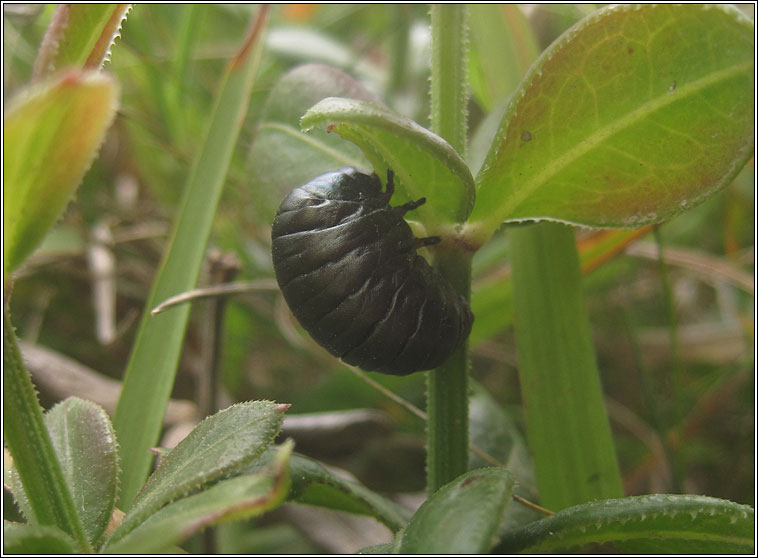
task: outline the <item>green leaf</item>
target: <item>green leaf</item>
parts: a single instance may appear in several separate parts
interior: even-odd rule
[[[477,174],[486,157],[491,144],[492,139],[496,134],[500,126],[503,115],[507,107],[507,101],[502,101],[496,105],[478,125],[471,137],[469,147],[467,154],[467,161],[470,169],[473,174]]]
[[[371,163],[375,171],[383,180],[389,167],[395,173],[396,193],[392,203],[398,205],[412,199],[426,198],[426,203],[413,212],[413,217],[425,225],[425,235],[439,234],[444,237],[446,225],[462,222],[470,212],[474,198],[473,179],[463,159],[447,142],[414,122],[373,103],[339,98],[326,98],[310,109],[301,120],[302,130],[307,131],[321,125],[359,146]]]
[[[526,443],[513,418],[503,409],[498,404],[483,387],[473,381],[470,400],[470,419],[469,424],[471,445],[486,453],[510,472],[516,481],[514,493],[529,500],[536,499],[536,485],[533,468]],[[542,517],[537,511],[520,504],[513,504],[506,509],[504,526],[516,526],[530,522]],[[472,469],[489,465],[473,451],[470,456],[470,465]]]
[[[471,308],[476,318],[474,323],[469,341],[472,347],[476,347],[483,342],[489,340],[496,334],[509,328],[512,324],[513,307],[512,292],[512,282],[509,277],[496,276],[491,279],[475,283],[472,289]]]
[[[403,532],[399,547],[399,554],[469,554],[489,552],[499,534],[505,510],[511,499],[514,480],[505,468],[485,468],[471,471],[462,475],[438,490],[420,507]]]
[[[45,416],[45,422],[62,469],[66,483],[76,504],[83,527],[89,541],[95,546],[108,524],[116,501],[119,469],[118,460],[118,449],[114,432],[108,416],[102,408],[94,403],[77,398],[68,398],[48,411]]]
[[[294,455],[291,461],[292,479],[292,487],[289,499],[306,504],[375,517],[393,531],[397,531],[405,525],[410,517],[409,511],[367,488],[356,481],[336,476],[317,462],[302,456]]]
[[[259,515],[280,505],[284,500],[289,488],[288,460],[293,444],[288,444],[279,449],[272,470],[225,480],[197,494],[181,499],[166,506],[118,541],[108,545],[104,552],[116,554],[152,554],[167,550],[206,526],[224,521],[237,520]]]
[[[367,100],[377,100],[357,80],[337,69],[317,64],[307,64],[295,68],[282,76],[272,89],[267,100],[248,160],[248,170],[250,177],[250,186],[258,195],[258,203],[254,209],[263,222],[271,222],[282,199],[293,189],[324,173],[345,166],[352,166],[369,170],[368,164],[356,146],[320,129],[308,134],[301,132],[299,123],[301,116],[312,106],[326,97],[335,96]]]
[[[115,82],[108,76],[91,72],[71,72],[52,82],[31,88],[23,92],[13,101],[4,118],[3,166],[4,268],[6,274],[16,268],[38,245],[61,214],[96,154],[113,119],[117,106],[118,89]]]
[[[267,21],[267,8],[262,7],[237,55],[230,60],[217,92],[214,108],[210,116],[208,133],[188,178],[181,207],[177,215],[172,236],[152,288],[125,374],[122,391],[113,419],[121,450],[121,462],[123,470],[120,508],[127,510],[148,474],[152,459],[147,450],[156,444],[162,425],[162,419],[173,385],[190,309],[188,304],[151,317],[150,310],[170,297],[194,288],[199,274],[216,209],[231,158],[247,108],[261,52],[259,39]]]
[[[567,509],[522,528],[507,533],[493,551],[500,554],[529,553],[545,554],[557,553],[595,543],[618,543],[624,550],[645,554],[754,554],[754,511],[752,507],[710,497],[687,495],[647,495],[636,497],[592,502]]]
[[[27,520],[34,517],[33,511],[26,495],[15,467],[13,458],[8,449],[4,447],[3,464],[3,480],[4,488],[9,491],[21,514],[21,516]]]
[[[582,278],[573,229],[560,223],[539,223],[510,228],[514,320],[519,362],[519,375],[524,405],[529,447],[533,458],[541,505],[555,511],[595,499],[616,498],[624,495],[599,375],[581,282]]]
[[[71,67],[79,69],[99,69],[110,53],[110,49],[120,32],[121,25],[129,9],[129,4],[62,4],[57,6],[40,48],[34,68],[35,78],[43,77],[58,70]]]
[[[485,277],[474,280],[471,299],[471,308],[476,318],[469,341],[474,348],[498,333],[508,330],[513,325],[513,288],[510,273],[502,269],[502,258],[507,256],[499,249],[495,255],[500,257],[498,270]],[[650,226],[637,229],[618,229],[596,230],[594,234],[582,240],[578,246],[581,269],[584,276],[621,254],[628,245],[650,232]],[[482,256],[494,246],[494,238],[477,252],[477,257]],[[476,268],[473,273],[478,276]]]
[[[218,479],[223,476],[239,470],[263,453],[274,440],[281,426],[284,412],[289,406],[268,401],[256,401],[236,404],[205,419],[193,431],[165,456],[138,495],[133,506],[111,538],[112,543],[118,541],[166,504]]]
[[[753,23],[737,10],[725,5],[645,5],[611,7],[590,15],[566,33],[541,55],[512,99],[489,154],[477,178],[477,205],[469,219],[481,243],[504,221],[545,218],[597,226],[636,227],[665,220],[698,203],[730,181],[749,158],[754,148],[754,38]]]
[[[75,554],[79,553],[73,540],[65,533],[56,527],[43,525],[15,524],[5,522],[3,526],[3,554],[43,555],[58,554]]]
[[[395,532],[401,529],[407,522],[411,515],[409,510],[376,493],[353,479],[349,473],[337,474],[327,469],[319,462],[299,454],[293,454],[290,460],[290,466],[292,481],[290,492],[287,499],[294,502],[373,517]],[[252,472],[267,467],[276,454],[271,448],[261,458],[250,465],[246,470]]]
[[[26,497],[17,498],[29,522],[44,525],[56,526],[73,537],[79,550],[84,552],[92,550],[79,517],[78,509],[73,500],[46,426],[31,378],[24,366],[18,347],[14,330],[6,310],[3,314],[3,430],[4,441],[10,452]],[[17,485],[12,487],[21,493]]]

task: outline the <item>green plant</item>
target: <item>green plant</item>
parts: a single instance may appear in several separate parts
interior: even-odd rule
[[[244,475],[240,471],[272,445],[287,406],[264,401],[237,404],[208,418],[163,459],[145,484],[150,456],[123,452],[133,444],[129,434],[142,439],[160,425],[161,403],[149,406],[156,412],[145,414],[142,399],[147,391],[162,396],[154,381],[142,385],[138,400],[132,395],[135,373],[125,383],[114,427],[102,407],[83,399],[68,398],[42,415],[35,391],[21,358],[6,304],[4,311],[4,432],[11,455],[6,458],[5,479],[27,522],[4,524],[4,550],[9,553],[152,552],[168,549],[208,523],[253,516],[277,506],[288,492],[291,444],[285,444],[269,466]],[[5,268],[10,272],[37,245],[58,216],[95,153],[115,110],[115,87],[107,76],[92,76],[70,69],[71,60],[93,60],[95,50],[108,48],[126,11],[126,6],[63,6],[58,8],[39,57],[38,67],[63,68],[68,72],[38,93],[24,96],[6,115],[5,184]],[[196,257],[198,270],[208,230],[198,226],[198,220],[210,221],[234,141],[229,125],[240,124],[257,61],[255,46],[267,19],[265,8],[254,22],[238,56],[230,61],[206,144],[187,191],[188,200],[164,274],[176,285],[176,276],[185,277],[191,287],[198,272],[187,277],[188,258]],[[143,335],[162,349],[174,338],[178,348],[187,314],[180,314],[145,325]],[[130,511],[107,531],[119,495]],[[152,380],[153,366],[145,366],[137,370]],[[86,38],[110,33],[110,41],[91,41]],[[145,351],[137,342],[134,360],[138,363]],[[216,188],[193,192],[215,182]],[[166,382],[170,382],[171,366],[168,362]],[[158,296],[164,283],[156,282]],[[118,426],[128,419],[128,428]],[[39,157],[45,165],[34,164]]]
[[[429,250],[433,262],[463,294],[469,296],[472,253],[483,246],[503,222],[549,220],[604,227],[641,227],[669,219],[730,182],[753,153],[751,23],[734,10],[716,8],[622,7],[593,13],[552,44],[533,65],[505,109],[499,128],[475,179],[464,161],[466,149],[465,7],[434,7],[432,11],[432,44],[431,129],[434,134],[372,101],[330,97],[309,108],[300,122],[304,132],[324,129],[358,145],[372,169],[380,176],[391,168],[398,178],[397,205],[424,195],[427,201],[411,222],[418,236],[438,235],[443,241]],[[573,230],[556,222],[507,228],[513,265],[514,315],[529,441],[542,504],[555,511],[597,500],[620,498],[623,492],[591,339]],[[430,495],[468,471],[466,349],[428,376],[427,401],[428,423],[427,470]],[[419,536],[414,518],[394,549],[403,553],[409,532],[414,533],[414,548],[428,552],[446,548],[451,527],[435,519]],[[638,501],[616,500],[611,506],[627,520],[642,517],[634,510]],[[654,538],[656,508],[650,506],[650,533],[629,538]],[[571,538],[560,541],[566,547],[583,543],[578,525]],[[354,159],[334,153],[331,165],[355,164]],[[694,56],[719,44],[724,56]],[[655,506],[680,505],[673,499],[644,501]],[[624,535],[593,540],[627,544]],[[487,543],[462,547],[471,551],[488,551]],[[466,504],[450,504],[448,510],[465,513]],[[744,508],[734,508],[726,515],[748,513]],[[695,538],[710,539],[705,527]],[[312,175],[322,170],[321,162],[313,164]],[[445,510],[440,497],[429,500]],[[290,79],[308,81],[305,74]]]
[[[558,552],[599,542],[634,552],[751,552],[753,508],[721,499],[683,495],[653,495],[625,498],[591,338],[582,273],[628,244],[639,232],[615,231],[577,252],[573,230],[560,222],[602,227],[642,227],[667,221],[730,183],[753,153],[753,23],[732,8],[698,6],[624,6],[591,13],[534,59],[540,49],[518,7],[445,5],[432,7],[431,132],[382,104],[362,83],[335,68],[310,64],[284,74],[278,57],[260,59],[259,26],[229,63],[213,100],[190,88],[189,62],[206,6],[185,6],[175,32],[176,56],[167,61],[178,78],[165,78],[158,63],[138,59],[130,88],[149,93],[165,123],[161,135],[182,159],[195,161],[160,271],[147,300],[114,418],[115,430],[103,409],[80,399],[68,399],[43,415],[18,351],[6,301],[4,312],[5,436],[14,461],[5,479],[28,522],[5,525],[5,552],[155,552],[174,548],[194,529],[219,521],[259,515],[286,500],[375,517],[395,534],[393,542],[365,552]],[[409,222],[417,237],[438,236],[443,242],[427,249],[427,257],[467,299],[478,268],[507,254],[514,273],[475,290],[471,303],[476,315],[471,348],[513,323],[518,343],[520,379],[532,465],[512,419],[469,374],[470,350],[466,345],[427,378],[427,499],[415,513],[283,446],[272,448],[286,405],[263,401],[235,405],[203,421],[180,445],[166,453],[146,483],[165,408],[173,387],[190,310],[185,306],[153,317],[148,313],[161,301],[195,287],[224,180],[235,186],[218,206],[225,219],[216,219],[216,239],[239,253],[248,272],[270,275],[270,266],[258,265],[240,237],[258,226],[231,225],[255,216],[268,224],[283,194],[320,173],[347,165],[396,175],[395,205],[426,197]],[[56,207],[23,205],[47,199],[44,192],[6,202],[6,215],[48,216],[35,226],[6,229],[5,276],[28,255],[57,218],[81,175],[75,173]],[[261,325],[231,306],[226,325],[241,322],[229,354],[258,341],[273,370],[289,369],[272,359],[280,332],[267,336],[272,314]],[[15,129],[49,134],[49,151],[19,153],[11,183],[45,184],[26,168],[35,157],[53,161],[71,131],[54,136],[26,116]],[[356,388],[348,395],[307,385],[295,408],[353,405],[367,396]],[[159,178],[172,177],[164,150],[155,150],[134,121],[130,133],[142,164]],[[383,98],[389,103],[401,93],[406,42],[392,42],[393,77]],[[100,37],[114,20],[93,7],[85,25],[62,26],[75,35]],[[683,397],[680,389],[672,409],[657,410],[659,434],[682,420]],[[488,114],[469,143],[468,84],[478,107]],[[70,40],[74,54],[59,59],[81,68],[94,40]],[[232,152],[239,131],[257,130],[247,162]],[[542,520],[510,498],[518,494],[558,513]],[[124,33],[149,52],[157,37],[137,25]],[[105,530],[115,502],[122,467],[119,505],[127,513],[114,530]],[[221,8],[207,22],[240,20],[232,8]],[[201,125],[210,130],[197,155],[188,155]],[[265,104],[251,89],[255,82],[273,84]],[[155,8],[155,22],[174,21],[173,7]],[[418,379],[412,378],[381,381],[400,391]],[[291,57],[273,29],[268,46]],[[177,203],[170,188],[155,186],[156,197]],[[398,7],[390,21],[407,22],[407,7]],[[287,48],[316,40],[303,31]],[[318,356],[309,373],[335,364]],[[412,470],[395,461],[396,477],[410,476]],[[373,69],[355,65],[355,72],[371,81]],[[86,168],[99,140],[80,156]],[[80,513],[71,498],[93,502]],[[291,397],[298,399],[293,381],[285,381]],[[494,49],[507,63],[492,65]],[[227,387],[243,381],[227,376]],[[519,221],[559,221],[529,225]]]

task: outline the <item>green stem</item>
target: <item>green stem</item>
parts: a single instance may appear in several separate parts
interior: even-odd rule
[[[427,488],[429,495],[468,470],[468,347],[466,342],[442,367],[427,374]],[[432,5],[431,12],[432,36],[431,101],[431,129],[450,143],[461,155],[465,154],[467,124],[466,43],[466,5]],[[439,250],[435,257],[435,266],[468,301],[470,297],[471,267],[471,253],[448,248]]]
[[[83,529],[46,427],[35,389],[19,352],[13,327],[6,308],[4,312],[3,353],[3,403],[4,437],[34,516],[34,520],[39,524],[57,526],[75,538],[81,551],[92,552]]]
[[[559,223],[541,223],[536,225],[519,226],[509,229],[513,273],[514,322],[519,358],[519,370],[523,399],[526,411],[527,433],[535,465],[535,472],[543,506],[555,511],[597,499],[617,498],[624,495],[601,386],[582,287],[582,278],[573,229]]]
[[[468,341],[441,366],[427,375],[427,487],[430,494],[468,470]],[[468,300],[470,294],[471,274],[471,255],[467,253],[446,253],[438,255],[435,265],[450,281],[458,292],[465,293]]]
[[[432,5],[431,12],[432,36],[431,105],[431,130],[444,139],[465,159],[467,139],[467,106],[468,98],[467,75],[467,10],[464,4],[446,5]]]

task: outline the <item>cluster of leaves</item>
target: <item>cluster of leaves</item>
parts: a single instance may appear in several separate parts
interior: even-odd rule
[[[77,502],[84,540],[78,540],[55,525],[39,524],[10,458],[6,462],[4,482],[9,486],[29,524],[5,524],[4,552],[43,554],[78,553],[94,549],[107,553],[154,553],[170,550],[193,532],[209,524],[258,515],[279,505],[287,495],[290,485],[289,459],[293,444],[283,445],[270,465],[243,474],[243,470],[269,447],[278,431],[286,406],[264,401],[236,404],[206,419],[173,449],[162,454],[160,463],[143,487],[128,513],[113,515],[118,493],[119,459],[116,438],[109,418],[102,408],[86,400],[69,398],[52,408],[45,416],[45,422],[64,471],[64,477],[73,501]]]
[[[439,235],[444,242],[476,250],[492,239],[502,222],[546,218],[594,226],[641,226],[671,218],[731,181],[753,152],[752,119],[752,23],[734,11],[718,8],[642,7],[597,11],[551,45],[526,74],[538,50],[533,41],[509,45],[501,26],[526,32],[528,25],[516,8],[475,7],[471,11],[472,38],[471,81],[476,102],[488,113],[464,158],[442,139],[417,124],[424,105],[411,106],[411,119],[383,106],[379,97],[401,106],[403,74],[394,75],[381,97],[337,68],[313,63],[284,72],[292,59],[313,60],[313,52],[371,82],[378,71],[332,51],[303,30],[271,29],[266,44],[278,57],[262,58],[265,17],[257,17],[220,79],[210,70],[215,96],[199,90],[184,103],[184,94],[204,81],[190,79],[189,62],[207,5],[184,10],[169,64],[177,80],[163,80],[163,62],[135,57],[137,64],[117,66],[122,88],[122,131],[144,172],[156,181],[152,195],[168,204],[180,203],[172,185],[193,160],[167,249],[134,343],[113,424],[101,407],[79,399],[68,399],[45,414],[43,426],[32,426],[52,475],[32,483],[34,459],[18,443],[24,426],[6,418],[6,437],[14,459],[6,458],[5,480],[28,523],[5,525],[5,552],[157,552],[169,549],[208,524],[258,515],[288,500],[375,517],[395,534],[393,542],[365,552],[390,553],[557,552],[593,543],[617,542],[624,550],[667,552],[750,552],[754,513],[751,507],[713,498],[688,496],[648,496],[573,504],[548,518],[516,517],[512,498],[517,480],[530,485],[532,472],[516,429],[487,441],[485,433],[510,422],[487,397],[473,397],[472,411],[493,407],[480,426],[472,423],[472,439],[509,466],[473,469],[443,486],[414,513],[358,483],[334,475],[317,462],[291,453],[291,444],[272,449],[286,405],[263,401],[235,405],[203,421],[184,441],[167,453],[145,483],[166,403],[171,394],[189,315],[187,306],[150,318],[149,309],[170,296],[193,288],[198,278],[224,182],[245,187],[228,189],[215,225],[219,244],[239,253],[248,274],[271,274],[267,256],[258,259],[249,242],[260,238],[259,223],[269,223],[281,195],[317,174],[347,164],[396,174],[399,188],[393,204],[424,196],[429,202],[412,215],[417,236]],[[99,71],[127,7],[58,8],[34,67],[38,82],[5,115],[4,278],[33,252],[60,214],[93,158],[115,113],[117,82]],[[478,322],[471,341],[478,344],[510,325],[510,283],[497,281],[497,305],[483,288],[472,299]],[[31,384],[26,385],[5,303],[4,368],[15,372],[3,402],[36,400]],[[125,28],[124,56],[153,52],[148,16]],[[583,263],[600,260],[624,246],[635,235],[622,231],[609,235],[599,253],[583,252]],[[150,90],[165,129],[154,133],[137,94]],[[515,78],[489,68],[488,47],[510,54]],[[234,7],[217,11],[219,28],[244,31]],[[587,451],[580,441],[541,439],[565,454]],[[245,157],[235,148],[240,130],[256,129],[255,140]],[[244,336],[251,326],[249,309],[228,317],[245,323],[233,335]],[[354,396],[332,392],[333,408],[356,404]],[[180,164],[166,162],[166,150],[154,149],[158,136],[178,157]],[[38,409],[5,405],[5,412],[31,417]],[[173,21],[173,7],[155,7],[159,22]],[[225,370],[245,370],[233,347]],[[544,502],[555,492],[536,469]],[[405,37],[412,7],[396,13]],[[312,390],[298,409],[317,408]],[[561,485],[559,462],[547,475]],[[81,202],[92,201],[86,179]],[[393,44],[400,56],[414,49]],[[505,436],[511,451],[499,455]],[[427,76],[407,71],[423,85]],[[206,134],[195,154],[195,139]],[[292,369],[286,359],[276,367]]]

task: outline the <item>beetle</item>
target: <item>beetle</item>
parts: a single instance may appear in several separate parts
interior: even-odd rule
[[[463,343],[470,333],[474,318],[468,303],[439,272],[428,264],[415,250],[440,242],[439,237],[415,238],[403,215],[426,203],[424,198],[393,207],[388,205],[394,192],[394,173],[388,169],[385,191],[377,174],[366,174],[351,166],[318,176],[289,193],[278,208],[272,227],[272,257],[276,278],[289,308],[300,323],[320,345],[345,362],[366,370],[395,375],[404,375],[438,367]]]

